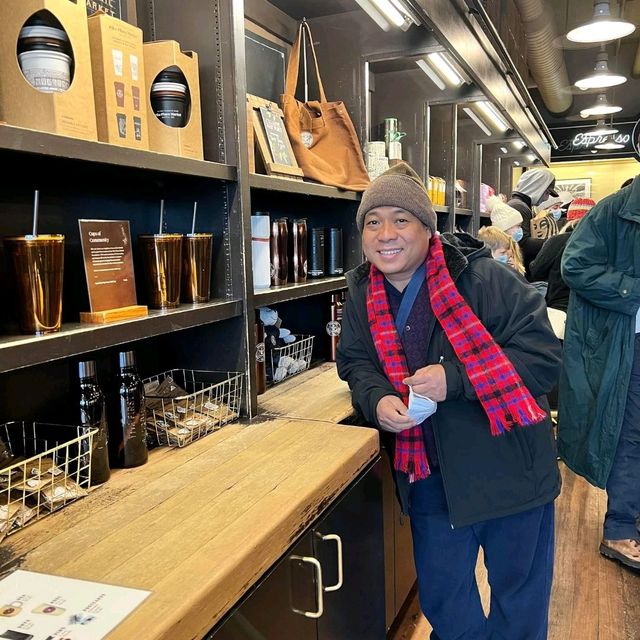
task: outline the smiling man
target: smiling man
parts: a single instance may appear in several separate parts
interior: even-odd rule
[[[550,327],[542,297],[519,278],[512,269],[493,260],[489,248],[465,234],[439,236],[436,216],[423,184],[408,165],[401,163],[375,180],[363,195],[356,219],[367,261],[347,275],[349,289],[337,359],[339,376],[349,382],[353,403],[366,422],[380,428],[391,459],[402,509],[410,514],[421,607],[433,628],[432,640],[482,640],[495,637],[516,640],[541,640],[547,637],[548,607],[553,568],[553,501],[561,489],[545,394],[553,387],[559,374],[560,346]],[[491,610],[488,619],[483,612],[474,573],[479,547],[483,547],[491,585]]]

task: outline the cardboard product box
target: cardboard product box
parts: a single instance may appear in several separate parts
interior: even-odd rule
[[[12,125],[89,140],[97,140],[97,135],[86,7],[84,3],[73,0],[0,0],[0,120]],[[61,92],[48,93],[35,88],[25,77],[26,72],[34,82],[40,82],[42,74],[37,64],[32,64],[30,71],[25,61],[25,73],[21,68],[17,52],[20,33],[26,22],[40,11],[50,21],[57,22],[67,35],[72,53],[72,77],[68,88]],[[49,72],[50,82],[58,82],[57,71]],[[67,85],[69,65],[66,65],[67,73],[66,80],[60,80]],[[64,78],[64,70],[59,76]]]
[[[147,85],[146,99],[148,112],[149,148],[154,151],[197,159],[203,159],[203,149],[198,60],[198,55],[194,52],[182,52],[178,43],[174,41],[158,41],[144,44],[144,62]],[[159,74],[172,67],[177,67],[183,74],[187,84],[189,97],[188,120],[185,126],[176,127],[165,124],[157,117],[152,104],[152,94],[153,86]]]
[[[99,140],[113,144],[141,149],[149,149],[147,107],[145,98],[146,90],[143,55],[143,35],[140,29],[100,11],[88,18],[96,117]]]

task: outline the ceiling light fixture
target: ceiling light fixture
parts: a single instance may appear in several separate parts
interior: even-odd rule
[[[509,126],[492,103],[485,101],[479,101],[475,103],[499,131],[503,132],[509,129]]]
[[[518,150],[521,150],[525,148],[526,144],[521,140],[515,140],[511,142],[512,146]]]
[[[567,39],[573,42],[588,43],[603,42],[624,37],[634,32],[636,27],[630,22],[626,20],[611,17],[609,0],[594,0],[594,14],[592,20],[578,27],[571,30],[567,33]]]
[[[438,75],[424,59],[421,58],[415,61],[417,65],[432,81],[440,90],[446,90],[446,85]]]
[[[492,136],[493,132],[489,128],[481,119],[471,108],[467,107],[463,107],[463,110],[476,124],[487,136]]]
[[[378,25],[383,31],[388,31],[391,26],[398,27],[404,30],[408,29],[410,25],[415,23],[414,19],[405,9],[399,0],[355,0],[360,6]]]
[[[526,155],[527,160],[531,163],[535,162],[536,160],[536,156],[530,153]]]
[[[516,160],[516,161],[513,162],[514,165],[519,167],[520,166],[520,162]]]
[[[624,148],[625,145],[615,141],[616,140],[612,139],[606,142],[594,145],[594,149],[605,150],[615,150]]]
[[[580,117],[585,118],[592,116],[607,115],[621,111],[623,107],[610,105],[607,100],[606,94],[603,93],[599,94],[594,105],[586,109],[580,110]]]
[[[447,55],[439,52],[427,54],[427,59],[443,79],[449,84],[456,87],[462,85],[465,80],[455,68],[449,60]]]
[[[599,119],[595,128],[585,132],[585,135],[594,136],[601,136],[615,134],[619,132],[619,130],[605,124],[605,119]]]
[[[608,54],[602,50],[597,56],[593,74],[587,77],[581,79],[576,82],[575,86],[582,90],[605,88],[622,84],[628,79],[624,76],[610,72],[608,66]]]
[[[506,147],[502,146],[501,148],[500,146],[500,150],[503,154],[507,154],[508,153],[508,149]]]

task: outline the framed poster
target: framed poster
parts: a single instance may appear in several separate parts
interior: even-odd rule
[[[555,187],[556,191],[561,192],[569,192],[573,198],[580,197],[591,197],[591,178],[584,178],[582,179],[574,179],[556,180]]]
[[[135,0],[85,0],[87,9],[87,14],[91,15],[100,9],[106,14],[125,21],[136,26],[136,21]]]

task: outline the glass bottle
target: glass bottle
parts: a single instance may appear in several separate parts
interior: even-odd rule
[[[329,337],[329,356],[328,361],[335,362],[337,348],[341,332],[341,326],[343,314],[343,301],[340,294],[332,294],[331,298],[330,315],[330,320],[326,326],[326,330]]]
[[[144,394],[144,387],[136,369],[135,356],[132,351],[119,353],[119,362],[120,370],[117,376],[117,382],[116,386],[118,398],[116,418],[117,440],[112,448],[118,467],[127,468],[139,466],[147,462],[148,456],[146,437]]]
[[[96,373],[96,365],[94,361],[84,361],[79,363],[80,397],[79,401],[80,411],[80,422],[82,426],[99,430],[93,437],[91,454],[90,481],[91,486],[101,484],[107,481],[110,476],[108,445],[108,428],[105,399],[104,395],[98,384]]]

